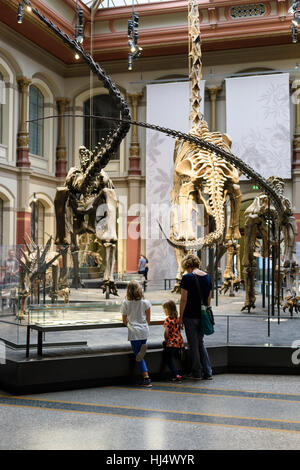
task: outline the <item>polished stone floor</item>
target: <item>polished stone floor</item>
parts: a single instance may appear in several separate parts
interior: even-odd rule
[[[115,386],[21,396],[15,397],[0,391],[0,449],[81,449],[130,450],[155,449],[159,450],[242,449],[300,449],[300,396],[299,377],[291,376],[223,374],[215,376],[213,381],[197,381],[185,380],[181,385],[167,382],[153,382],[153,389],[140,389],[136,387]]]

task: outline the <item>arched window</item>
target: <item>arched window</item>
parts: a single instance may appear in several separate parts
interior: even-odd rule
[[[40,246],[45,244],[45,208],[43,204],[39,201],[38,200],[37,207],[37,242]]]
[[[117,125],[113,121],[85,118],[84,125],[84,145],[91,150],[101,141],[101,139],[106,137],[110,130],[114,129]],[[84,114],[89,115],[97,115],[120,118],[120,113],[110,95],[104,94],[100,94],[92,97],[84,102]],[[113,156],[112,159],[119,159],[120,157],[119,149]]]
[[[29,123],[29,143],[30,153],[35,155],[42,156],[43,152],[43,137],[44,125],[42,120]],[[40,90],[36,87],[32,85],[29,92],[29,119],[38,119],[43,117],[44,113],[44,99],[43,95]]]
[[[0,71],[0,144],[4,143],[3,142],[3,105],[5,101],[4,99],[5,95],[5,89],[4,78]]]
[[[41,201],[38,200],[31,202],[31,238],[39,245],[43,246],[45,242],[45,208]]]

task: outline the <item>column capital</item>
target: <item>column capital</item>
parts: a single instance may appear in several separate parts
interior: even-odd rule
[[[217,95],[222,89],[223,88],[222,85],[217,85],[219,86],[207,86],[206,89],[208,92],[210,96],[210,100],[216,100]]]
[[[59,97],[55,99],[57,106],[59,114],[64,114],[65,108],[69,103],[70,105],[71,99],[62,97]]]
[[[22,76],[20,76],[16,78],[19,88],[19,90],[23,93],[27,91],[29,86],[32,82],[31,80],[26,77]]]
[[[127,96],[130,101],[131,105],[135,107],[137,107],[139,103],[139,101],[143,96],[143,92],[138,92],[136,93],[127,93]]]

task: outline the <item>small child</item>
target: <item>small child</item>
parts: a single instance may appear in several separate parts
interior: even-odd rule
[[[174,363],[174,358],[179,349],[183,347],[183,339],[180,330],[180,322],[175,302],[170,300],[163,304],[163,310],[167,318],[164,322],[165,353],[167,363],[171,371],[172,375],[172,382],[182,382],[182,376],[178,372]]]
[[[139,283],[135,281],[130,281],[127,287],[127,291],[126,298],[123,302],[121,312],[122,310],[122,317],[123,323],[128,327],[128,339],[131,343],[132,349],[135,355],[138,366],[142,374],[142,381],[139,385],[149,388],[152,387],[151,381],[149,377],[147,366],[143,358],[144,358],[147,348],[146,342],[149,335],[150,316],[151,314],[150,309],[151,305],[149,301],[144,299],[142,289]]]

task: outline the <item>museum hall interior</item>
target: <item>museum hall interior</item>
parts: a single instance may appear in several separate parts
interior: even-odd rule
[[[239,0],[0,0],[0,421],[1,425],[0,450],[106,450],[102,463],[128,465],[198,464],[201,450],[300,450],[300,282],[300,35],[300,2],[296,0],[263,0],[257,4]]]

